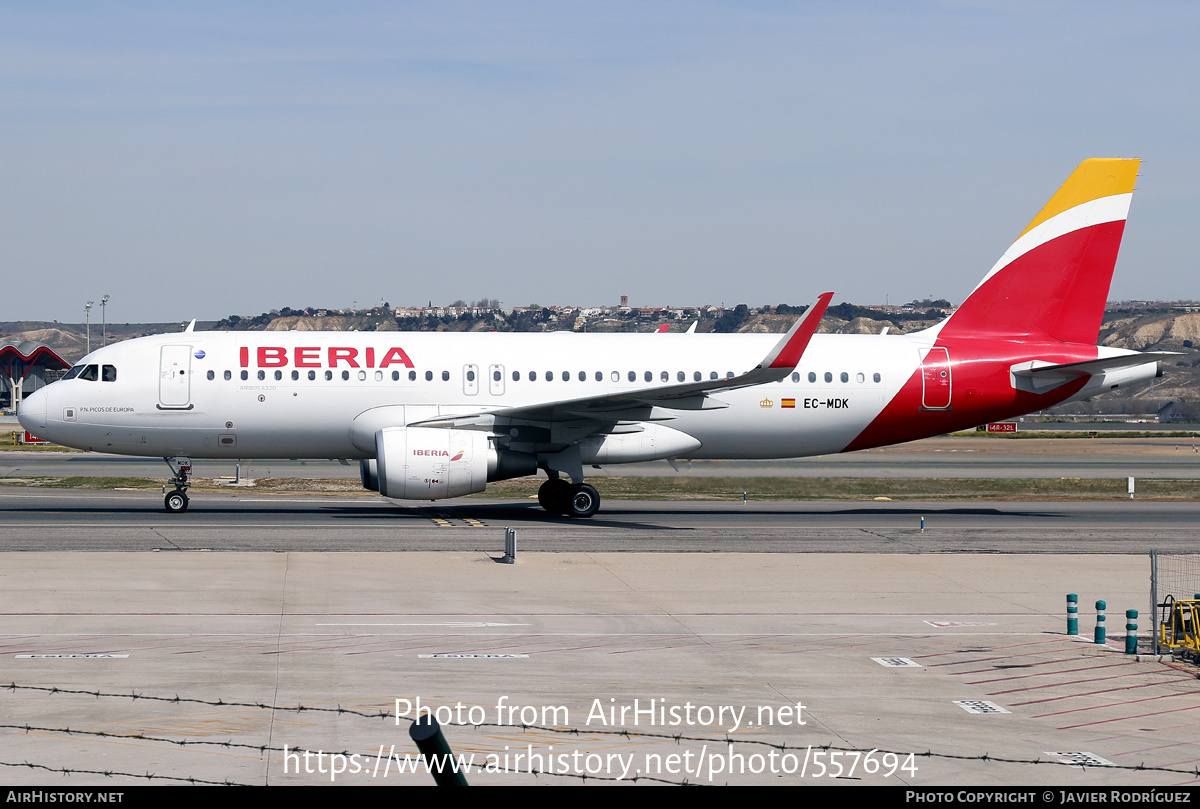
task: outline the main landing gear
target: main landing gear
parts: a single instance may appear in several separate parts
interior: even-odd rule
[[[538,492],[538,502],[547,512],[572,517],[591,517],[598,511],[600,504],[599,492],[591,485],[584,483],[572,484],[556,476],[544,481]]]
[[[167,482],[174,485],[175,489],[165,494],[164,501],[165,510],[170,513],[181,513],[187,510],[189,502],[186,490],[190,485],[189,476],[191,469],[191,462],[189,458],[184,457],[164,458],[174,476]]]

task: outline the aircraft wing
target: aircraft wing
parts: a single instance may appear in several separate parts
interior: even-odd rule
[[[560,422],[587,419],[599,421],[618,421],[629,417],[629,411],[657,407],[681,410],[719,409],[728,405],[708,399],[709,394],[779,381],[792,373],[816,331],[834,293],[829,291],[818,297],[814,303],[754,368],[741,374],[721,379],[666,385],[621,393],[613,393],[516,407],[502,408],[456,417],[445,416],[414,422],[411,426],[479,427],[492,425],[497,418],[541,422]]]

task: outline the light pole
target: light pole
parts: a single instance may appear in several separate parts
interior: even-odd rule
[[[85,305],[86,320],[87,350],[90,355],[90,311],[94,304],[94,301],[87,301]]]
[[[109,294],[105,294],[102,298],[101,302],[102,314],[103,339],[102,346],[106,344],[107,340],[106,323],[106,305],[110,298]]]

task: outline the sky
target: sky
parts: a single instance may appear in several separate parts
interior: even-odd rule
[[[497,297],[506,305],[615,305],[624,293],[634,306],[806,303],[832,288],[836,302],[897,303],[933,296],[960,303],[1079,162],[1092,156],[1144,159],[1110,299],[1200,299],[1192,238],[1200,212],[1200,5],[1182,2],[567,2],[20,2],[0,0],[0,320],[84,321],[84,302],[109,294],[108,322],[206,320],[279,308],[441,304]]]

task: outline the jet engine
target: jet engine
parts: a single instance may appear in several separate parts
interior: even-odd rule
[[[376,432],[376,459],[361,461],[360,469],[363,487],[393,499],[438,500],[484,491],[487,482],[535,474],[537,470],[535,455],[492,448],[487,432],[468,430],[456,430],[422,427],[391,427]]]

